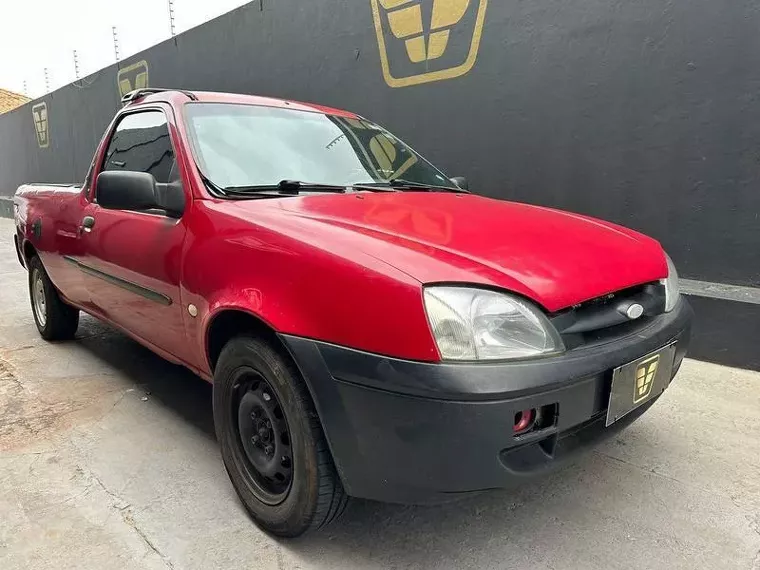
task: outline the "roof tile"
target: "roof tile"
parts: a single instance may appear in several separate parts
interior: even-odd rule
[[[30,101],[30,98],[20,94],[0,88],[0,114],[1,114],[14,109]]]

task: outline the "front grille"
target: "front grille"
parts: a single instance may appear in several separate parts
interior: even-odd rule
[[[568,350],[583,345],[602,343],[632,334],[647,327],[653,319],[665,311],[665,288],[660,282],[653,282],[629,288],[581,303],[566,310],[550,315],[550,320],[560,334]],[[643,316],[633,320],[626,316],[626,309],[635,302],[644,308]]]

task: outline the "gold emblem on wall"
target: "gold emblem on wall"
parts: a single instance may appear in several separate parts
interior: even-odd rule
[[[392,87],[401,87],[454,78],[468,73],[476,62],[482,34],[488,0],[370,0],[378,42],[383,73],[386,83]]]
[[[47,148],[49,145],[49,127],[48,112],[46,103],[42,102],[33,106],[32,111],[37,142],[40,148]]]
[[[136,89],[148,88],[149,84],[149,76],[148,65],[145,59],[121,69],[117,72],[117,83],[119,91],[121,97]]]
[[[657,355],[639,364],[636,370],[636,378],[633,402],[637,403],[645,399],[650,395],[655,377],[658,367],[660,356]]]

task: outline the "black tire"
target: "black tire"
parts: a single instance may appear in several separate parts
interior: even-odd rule
[[[261,528],[279,537],[295,537],[324,526],[344,511],[348,500],[336,470],[315,408],[305,383],[291,359],[262,339],[242,335],[229,341],[221,353],[214,374],[213,401],[215,428],[225,466],[234,488],[250,515]],[[261,448],[265,438],[267,447]],[[270,456],[269,445],[274,448]]]
[[[39,257],[34,256],[29,259],[28,267],[29,291],[32,311],[36,325],[41,336],[46,340],[50,341],[71,339],[75,335],[79,322],[79,310],[65,303],[49,278]],[[38,298],[43,302],[35,303]]]

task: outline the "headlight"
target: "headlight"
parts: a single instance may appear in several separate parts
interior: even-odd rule
[[[445,360],[475,360],[514,359],[530,357],[563,351],[564,347],[559,335],[543,314],[535,307],[516,297],[501,293],[464,287],[436,286],[424,289],[424,301],[430,326],[441,356]]]
[[[679,299],[680,295],[677,271],[670,257],[666,253],[666,257],[668,269],[668,276],[666,279],[662,279],[661,282],[665,288],[665,311],[668,312],[672,311],[675,307]]]

